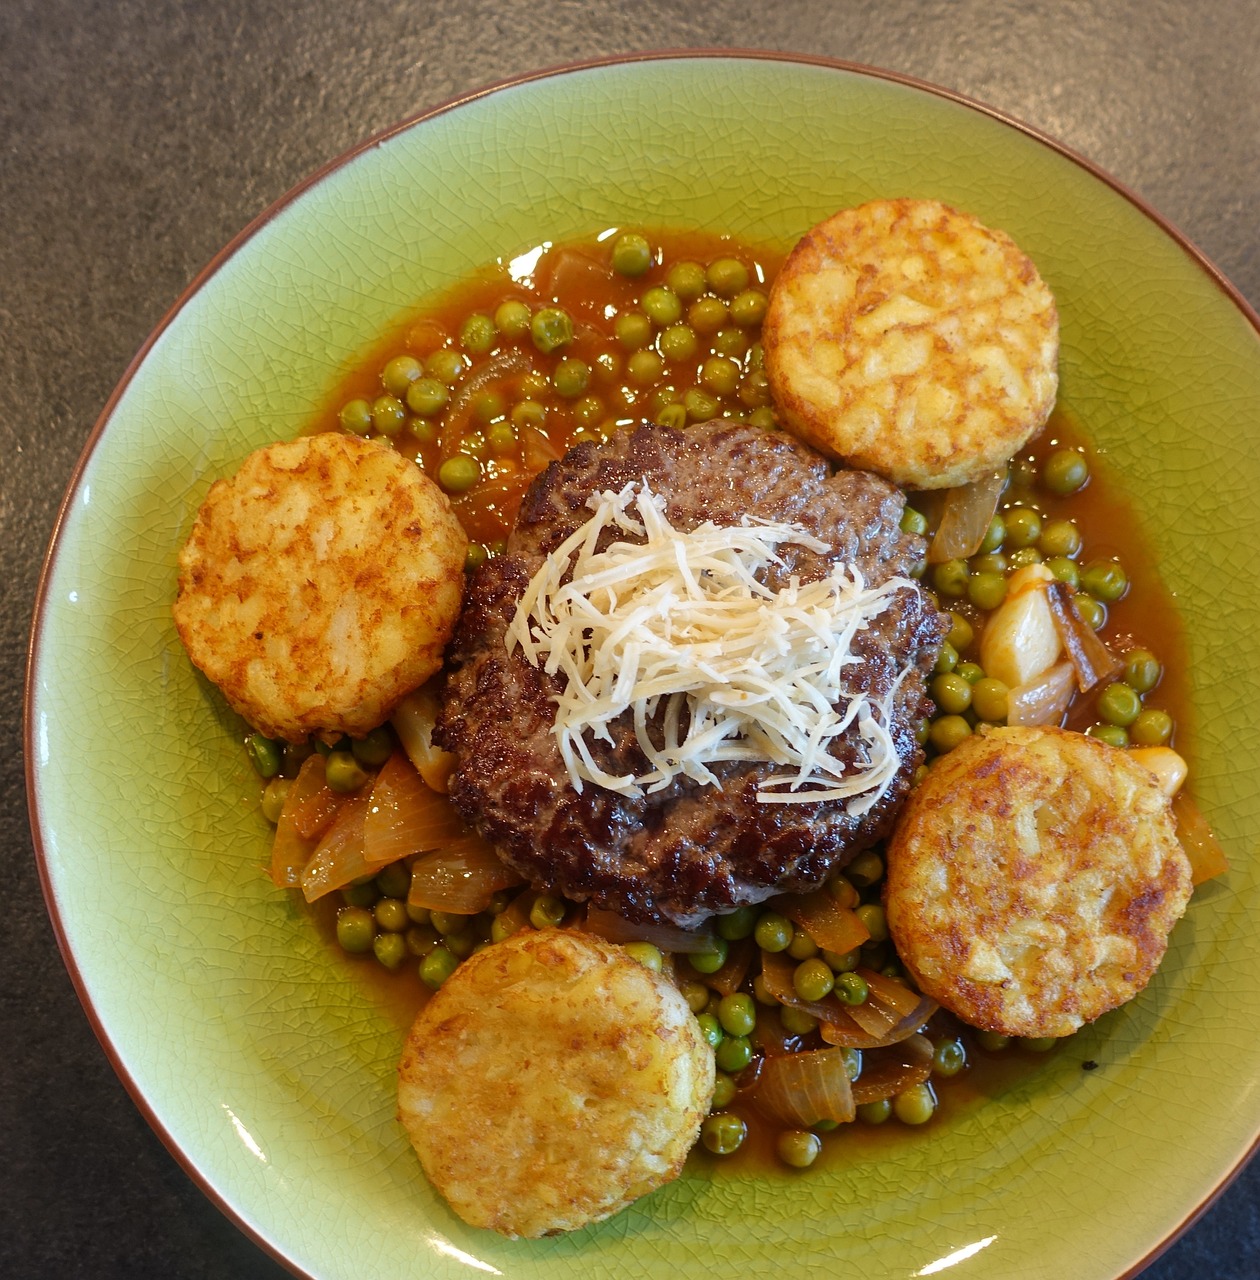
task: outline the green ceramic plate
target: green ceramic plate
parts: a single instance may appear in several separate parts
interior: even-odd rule
[[[1251,1149],[1260,1129],[1260,1082],[1253,1045],[1260,1009],[1257,867],[1250,854],[1260,812],[1254,681],[1260,659],[1253,563],[1260,540],[1260,347],[1256,318],[1175,234],[1102,175],[1048,142],[950,95],[857,69],[774,57],[650,58],[561,71],[477,94],[388,133],[320,174],[254,224],[197,280],[130,370],[93,436],[62,513],[41,596],[28,706],[32,801],[52,912],[87,1008],[120,1075],[188,1170],[248,1232],[298,1271],[322,1278],[453,1277],[473,1269],[514,1277],[750,1274],[789,1258],[792,1271],[870,1277],[1111,1278],[1136,1265],[1202,1206]],[[176,553],[205,489],[257,446],[294,434],[349,361],[419,299],[501,253],[621,223],[697,225],[784,244],[836,208],[892,194],[940,197],[1011,233],[1053,286],[1062,314],[1062,394],[1127,481],[1140,525],[1189,624],[1196,791],[1234,859],[1229,878],[1198,893],[1150,990],[1015,1083],[928,1133],[869,1147],[813,1176],[719,1176],[704,1164],[604,1225],[559,1240],[513,1244],[464,1227],[430,1191],[393,1116],[397,1025],[260,871],[266,839],[235,723],[185,658],[170,621]]]

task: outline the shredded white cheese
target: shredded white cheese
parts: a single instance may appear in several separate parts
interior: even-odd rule
[[[838,563],[825,580],[771,591],[757,576],[770,565],[783,563],[776,548],[787,542],[825,553],[830,548],[799,526],[745,518],[737,527],[704,523],[688,533],[677,530],[665,518],[665,503],[644,481],[590,497],[594,514],[548,557],[522,596],[507,635],[507,647],[561,681],[553,730],[572,783],[580,793],[586,781],[635,798],[668,787],[680,774],[702,784],[721,785],[709,766],[720,761],[769,762],[784,769],[763,782],[757,798],[764,803],[845,800],[851,813],[862,814],[884,794],[900,764],[888,727],[891,700],[908,667],[878,704],[845,689],[845,670],[861,660],[852,652],[853,641],[902,589],[918,590],[912,580],[897,577],[868,590],[858,569]],[[598,739],[611,743],[610,723],[628,710],[650,770],[640,775],[608,773],[596,760],[590,745]],[[853,737],[859,761],[848,768],[830,750],[843,734]],[[610,529],[619,536],[598,552],[600,536]]]

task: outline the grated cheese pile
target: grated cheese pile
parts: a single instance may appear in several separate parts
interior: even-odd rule
[[[680,774],[702,784],[721,785],[708,766],[721,761],[770,762],[785,770],[765,780],[757,798],[766,803],[844,800],[856,815],[879,801],[900,764],[889,730],[889,703],[908,667],[879,704],[844,689],[844,670],[861,660],[851,652],[854,637],[885,609],[897,590],[918,588],[902,577],[868,590],[858,569],[837,564],[827,579],[802,586],[794,576],[787,587],[775,593],[758,580],[757,573],[782,560],[776,549],[787,542],[825,553],[830,548],[797,525],[744,518],[738,527],[705,523],[686,533],[668,523],[664,501],[643,482],[590,497],[594,515],[549,556],[522,596],[507,635],[507,647],[564,684],[556,700],[555,735],[573,786],[580,793],[586,781],[634,798],[667,788]],[[629,710],[639,746],[653,768],[640,775],[614,775],[601,768],[591,753],[594,739],[612,743],[610,723]],[[849,769],[829,751],[837,738],[856,732],[859,761]],[[595,550],[606,529],[623,536]]]

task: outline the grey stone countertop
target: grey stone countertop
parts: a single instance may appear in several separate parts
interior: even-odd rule
[[[6,0],[0,7],[0,537],[11,559],[0,581],[0,711],[11,745],[0,757],[0,879],[8,887],[0,949],[0,1276],[242,1280],[287,1274],[212,1205],[155,1137],[111,1070],[75,997],[45,913],[28,824],[22,762],[21,705],[28,630],[41,562],[62,493],[95,420],[135,351],[199,268],[250,219],[316,167],[384,126],[468,89],[544,66],[652,48],[741,47],[793,51],[879,66],[947,86],[1052,134],[1129,185],[1195,242],[1255,307],[1260,299],[1260,6],[1253,0],[1093,0],[1022,4],[1007,0],[784,0],[765,5],[729,0],[692,5],[655,0],[493,0],[360,0]],[[1254,1162],[1144,1274],[1155,1280],[1251,1280],[1260,1275],[1260,1162]]]

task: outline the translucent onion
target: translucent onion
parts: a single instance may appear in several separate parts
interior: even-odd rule
[[[550,462],[558,459],[563,456],[563,451],[540,429],[527,425],[521,432],[523,469],[528,476],[541,470]]]
[[[1047,585],[1046,595],[1056,631],[1074,669],[1080,691],[1085,693],[1104,680],[1118,674],[1124,668],[1124,661],[1111,651],[1081,616],[1076,606],[1072,589],[1065,583],[1057,581]]]
[[[417,858],[412,866],[412,879],[407,901],[409,905],[458,914],[472,915],[486,909],[497,891],[522,883],[522,877],[500,860],[490,845],[476,836],[467,835],[440,849]]]
[[[309,861],[318,843],[318,834],[311,836],[304,835],[305,825],[299,830],[298,815],[306,813],[308,800],[322,792],[335,796],[325,785],[325,759],[316,752],[304,761],[286,799],[278,820],[272,848],[272,855],[269,873],[274,883],[280,888],[296,888],[300,883],[302,871]],[[328,817],[329,824],[334,813],[330,813]]]
[[[432,739],[439,708],[439,700],[434,682],[430,681],[404,698],[395,708],[391,719],[391,723],[408,757],[428,787],[443,794],[447,791],[448,781],[455,764],[455,755],[437,746]]]
[[[437,849],[467,835],[463,822],[447,799],[425,785],[405,754],[396,751],[381,769],[371,790],[371,799],[364,829],[364,857],[369,864],[382,864],[395,861],[418,852]]]
[[[1074,695],[1076,682],[1073,665],[1068,661],[1054,666],[1029,682],[1011,689],[1008,694],[1008,725],[1060,725]]]
[[[586,931],[612,942],[622,944],[635,941],[649,942],[664,952],[694,954],[714,951],[716,947],[713,933],[707,929],[686,930],[671,924],[632,922],[617,914],[591,905],[587,908],[584,927]]]
[[[862,1071],[858,1079],[851,1087],[855,1104],[860,1105],[889,1098],[929,1079],[932,1070],[933,1046],[925,1036],[917,1033],[896,1044],[864,1053]]]
[[[869,939],[870,933],[854,910],[843,907],[824,889],[809,894],[785,896],[774,901],[775,908],[804,929],[819,948],[845,954]]]
[[[807,1127],[824,1120],[846,1123],[853,1122],[856,1114],[854,1096],[846,1068],[844,1049],[832,1048],[777,1055],[766,1059],[752,1100],[757,1109],[769,1118],[788,1126]]]
[[[850,1015],[868,1034],[885,1043],[895,1043],[916,1032],[937,1010],[938,1004],[929,998],[913,991],[905,984],[871,969],[860,968],[856,971],[868,985],[868,996],[864,1003],[848,1008]]]
[[[319,785],[312,784],[302,790],[299,796],[293,800],[292,819],[294,830],[306,840],[318,841],[328,829],[346,800],[346,795],[332,791],[325,783],[323,767],[324,759],[317,752],[304,763],[304,768],[314,759],[320,760]]]
[[[440,455],[441,460],[445,461],[459,451],[458,446],[463,441],[473,400],[480,392],[501,379],[532,372],[532,364],[522,352],[510,351],[496,356],[476,370],[463,382],[453,397],[444,415]]]
[[[989,474],[969,484],[949,489],[946,494],[940,523],[928,550],[928,562],[941,563],[954,559],[966,559],[978,551],[994,515],[1007,476],[1004,469]]]
[[[1229,866],[1225,853],[1200,810],[1188,794],[1181,792],[1174,797],[1172,803],[1178,837],[1191,865],[1192,883],[1196,885],[1228,871]]]
[[[752,939],[741,939],[730,944],[726,961],[718,970],[704,976],[705,985],[723,996],[732,994],[740,989],[746,977],[757,949]]]
[[[360,878],[380,871],[380,865],[367,864],[363,855],[364,824],[370,801],[366,788],[344,802],[332,824],[320,842],[301,876],[301,887],[307,902],[313,901]]]

